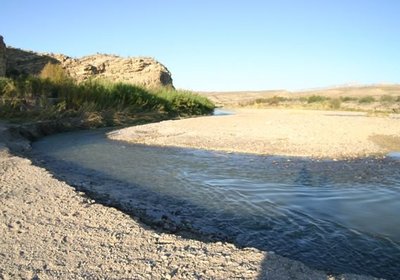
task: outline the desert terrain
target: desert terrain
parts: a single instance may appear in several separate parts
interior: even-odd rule
[[[392,151],[400,151],[400,115],[392,114],[382,117],[370,116],[362,112],[327,111],[280,109],[235,109],[233,115],[201,117],[179,120],[171,120],[118,130],[109,134],[111,139],[151,145],[186,147],[211,150],[269,155],[275,155],[338,159],[374,156],[383,156]]]

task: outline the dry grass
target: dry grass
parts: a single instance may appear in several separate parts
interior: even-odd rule
[[[237,92],[218,92],[200,93],[210,99],[218,106],[238,108],[242,107],[259,108],[279,108],[327,110],[362,111],[372,113],[400,113],[400,85],[387,85],[383,86],[371,86],[349,87],[336,88],[297,92],[282,91]]]

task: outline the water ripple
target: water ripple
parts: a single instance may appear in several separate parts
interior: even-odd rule
[[[100,173],[107,180],[117,180],[123,183],[114,184],[112,189],[101,183],[91,184],[91,190],[105,195],[130,207],[140,207],[155,217],[165,211],[174,222],[190,221],[194,229],[201,233],[221,234],[241,246],[252,246],[262,249],[272,250],[282,255],[305,262],[312,267],[338,273],[347,272],[372,275],[394,279],[400,277],[400,220],[397,215],[400,211],[400,161],[391,158],[344,161],[324,161],[231,154],[193,150],[148,147],[137,145],[125,145],[105,139],[103,132],[79,132],[52,136],[43,139],[34,145],[35,152],[47,160],[53,168],[61,167],[55,172],[69,174],[90,173],[90,179],[96,178],[100,182]]]

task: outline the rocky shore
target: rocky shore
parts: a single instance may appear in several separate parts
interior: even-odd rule
[[[66,183],[56,179],[46,170],[35,165],[22,154],[30,145],[29,138],[33,139],[49,133],[51,126],[35,125],[21,127],[0,123],[0,237],[0,279],[234,279],[374,279],[365,276],[349,275],[329,275],[325,272],[313,270],[301,263],[276,255],[272,252],[264,252],[251,248],[238,248],[231,244],[218,242],[204,242],[185,238],[150,228],[137,220],[134,215],[130,216],[114,208],[97,203],[85,194],[77,191]]]

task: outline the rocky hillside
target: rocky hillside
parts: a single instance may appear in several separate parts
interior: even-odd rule
[[[92,78],[97,79],[97,78],[130,83],[152,88],[157,87],[166,86],[173,87],[171,74],[167,68],[153,58],[145,57],[131,57],[125,58],[114,55],[100,54],[93,55],[80,58],[73,58],[62,54],[42,53],[27,51],[11,47],[6,48],[0,39],[0,76],[8,75],[29,74],[37,75],[48,62],[61,64],[71,77],[80,82]]]
[[[31,51],[27,51],[10,47],[6,47],[6,76],[17,76],[20,74],[27,74],[38,75],[46,64],[50,62],[56,64],[60,64],[60,61],[48,55],[36,53]]]
[[[0,36],[0,77],[5,75],[6,71],[6,47],[4,43],[3,38],[4,37]]]

